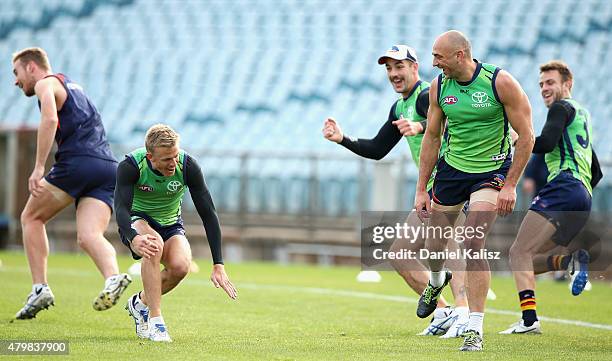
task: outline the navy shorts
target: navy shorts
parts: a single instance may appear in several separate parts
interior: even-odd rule
[[[467,173],[459,170],[449,165],[442,156],[439,160],[437,166],[437,172],[434,181],[432,198],[435,203],[446,206],[453,206],[469,200],[471,194],[481,189],[490,188],[494,189],[498,191],[504,186],[506,176],[511,164],[511,158],[506,159],[499,169],[493,171],[482,173]]]
[[[185,236],[184,224],[180,217],[177,222],[173,224],[165,226],[157,222],[149,216],[143,213],[137,213],[132,215],[144,220],[161,236],[163,241],[165,242],[173,236],[178,235]],[[122,233],[119,228],[119,233],[122,243],[127,246],[130,250],[132,254],[133,259],[138,260],[142,258],[142,257],[138,255],[131,249],[130,242]]]
[[[101,200],[113,209],[114,192],[116,180],[117,162],[88,156],[73,156],[73,157],[61,160],[54,164],[49,172],[45,177],[45,180],[68,194],[75,199],[75,205],[78,205],[80,198],[86,197],[90,197]]]
[[[567,246],[574,237],[582,230],[589,218],[591,207],[591,196],[586,188],[581,181],[575,178],[570,171],[563,171],[543,187],[533,200],[530,209],[540,214],[549,220],[552,224],[556,226],[557,230],[552,240],[559,245],[563,246]]]
[[[464,215],[467,216],[469,208],[469,200],[465,202],[464,205],[461,210]],[[433,188],[429,190],[428,189],[428,194],[431,200],[432,198],[433,200]]]

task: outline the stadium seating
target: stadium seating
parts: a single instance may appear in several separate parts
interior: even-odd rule
[[[142,144],[143,130],[155,122],[166,122],[182,132],[183,146],[203,160],[206,175],[221,209],[234,210],[241,206],[236,195],[240,190],[239,159],[213,158],[206,154],[275,152],[296,154],[294,158],[271,159],[249,169],[249,207],[259,211],[300,213],[310,208],[309,154],[347,155],[321,137],[320,130],[324,117],[334,115],[348,135],[372,137],[386,118],[396,94],[390,89],[384,69],[376,63],[378,56],[393,43],[409,43],[418,50],[421,77],[429,81],[439,72],[431,66],[430,47],[438,34],[453,27],[462,30],[471,38],[476,58],[507,68],[521,83],[531,99],[536,133],[541,129],[547,112],[539,97],[538,64],[553,58],[564,58],[575,72],[574,96],[591,111],[597,151],[603,161],[612,162],[612,127],[607,120],[611,110],[612,87],[599,84],[611,77],[606,62],[611,56],[612,3],[606,0],[482,1],[422,1],[258,0],[185,0],[63,0],[39,1],[10,1],[0,9],[0,54],[9,54],[25,46],[42,46],[47,50],[55,70],[66,73],[84,86],[102,113],[110,139],[118,153]],[[329,183],[335,198],[319,198],[315,204],[331,215],[350,214],[360,210],[356,200],[360,171],[357,159],[320,162],[317,175],[320,184]],[[7,69],[0,73],[0,123],[35,125],[38,120],[36,105],[11,88],[13,77]],[[392,158],[406,153],[406,145],[394,149]],[[406,167],[409,179],[414,179],[415,167]],[[597,204],[610,204],[610,198]]]

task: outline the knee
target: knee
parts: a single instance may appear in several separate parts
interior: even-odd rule
[[[84,248],[91,244],[95,242],[99,235],[98,235],[93,232],[89,231],[85,231],[85,232],[81,231],[77,232],[77,242],[79,246],[79,247]]]
[[[30,207],[25,207],[20,216],[20,220],[22,227],[24,227],[34,222],[39,221],[43,222],[42,221],[38,215],[33,211],[28,208]]]
[[[153,238],[155,239],[149,240],[155,245],[156,245],[158,250],[160,250],[151,258],[153,259],[157,262],[160,262],[164,251],[164,242],[161,238],[157,237]]]
[[[169,273],[171,277],[177,280],[181,280],[186,277],[189,272],[191,263],[188,259],[185,259],[181,261],[176,261],[166,266],[166,268]]]
[[[509,253],[509,257],[511,265],[512,264],[529,255],[529,250],[522,247],[520,243],[516,242],[514,242],[510,248]]]
[[[148,241],[157,246],[158,251],[152,256],[148,258],[143,256],[142,261],[144,263],[149,263],[147,264],[153,263],[159,265],[161,261],[164,250],[164,243],[162,239],[157,237],[153,238],[148,239]],[[136,249],[132,243],[132,249],[136,251]]]
[[[485,243],[485,239],[475,238],[471,238],[473,239],[468,239],[464,241],[464,245],[466,249],[472,250],[476,250],[477,251],[483,248],[484,248]]]

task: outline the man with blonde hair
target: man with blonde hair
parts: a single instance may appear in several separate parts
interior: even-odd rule
[[[230,298],[235,299],[237,294],[224,269],[221,246],[221,229],[212,198],[206,186],[202,172],[196,160],[179,148],[179,135],[167,125],[158,124],[151,127],[146,134],[144,148],[140,148],[128,154],[118,167],[115,200],[116,217],[122,242],[131,250],[134,259],[142,259],[141,273],[144,289],[130,297],[126,306],[135,323],[137,336],[159,342],[171,342],[161,311],[161,296],[174,289],[187,274],[191,263],[191,253],[190,246],[186,237],[181,216],[181,206],[184,194],[188,186],[195,207],[204,224],[213,259],[213,267],[211,280],[215,286],[223,288]],[[160,273],[160,264],[164,264],[164,269]]]
[[[114,305],[131,280],[127,274],[119,274],[115,250],[103,235],[110,221],[117,163],[110,149],[100,115],[81,87],[63,74],[53,74],[46,52],[40,48],[26,48],[14,54],[12,59],[16,85],[29,97],[36,95],[41,113],[41,120],[38,130],[35,167],[28,181],[28,187],[31,194],[21,215],[23,240],[32,276],[33,286],[25,305],[16,315],[17,320],[34,318],[38,312],[54,304],[54,296],[47,282],[47,260],[49,249],[45,224],[59,212],[73,202],[76,206],[77,240],[79,245],[92,259],[106,280],[104,288],[94,300],[93,307],[97,310],[106,310]],[[58,146],[54,165],[44,178],[45,165],[51,150],[54,138]]]

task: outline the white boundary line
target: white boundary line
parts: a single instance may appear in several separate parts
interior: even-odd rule
[[[236,283],[238,289],[265,290],[284,291],[332,296],[338,296],[367,299],[416,304],[419,300],[411,297],[379,294],[368,292],[334,289],[313,287],[278,285],[251,283]],[[537,316],[540,320],[548,322],[597,329],[612,331],[612,325],[593,323],[583,321],[555,318],[543,316]],[[88,271],[80,271],[68,268],[51,268],[49,273],[58,273],[63,275],[78,276],[87,276],[100,275],[96,272]],[[487,308],[486,313],[518,317],[522,316],[520,312]],[[6,271],[13,272],[29,272],[29,268],[23,267],[5,267],[0,267],[0,274]],[[183,283],[212,286],[211,282],[207,280],[193,279],[186,279]]]
[[[343,290],[339,290],[323,288],[271,285],[266,285],[251,283],[241,283],[239,288],[245,288],[257,290],[260,289],[267,289],[283,291],[289,291],[325,295],[342,296],[358,298],[371,299],[406,303],[406,302],[415,304],[419,301],[415,298],[400,296],[386,295],[367,292]],[[582,321],[555,318],[543,316],[537,316],[540,320],[548,322],[571,325],[612,331],[612,325],[593,323]],[[490,308],[486,308],[486,313],[521,317],[521,313],[519,312]],[[191,280],[194,281],[201,281],[199,280]]]

